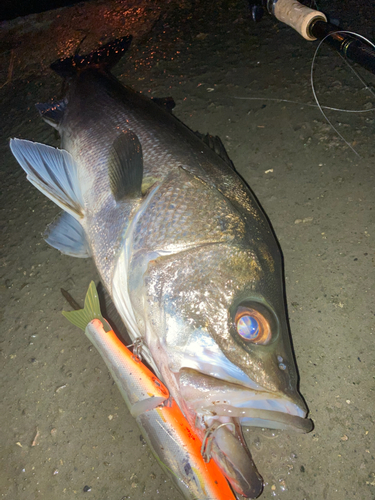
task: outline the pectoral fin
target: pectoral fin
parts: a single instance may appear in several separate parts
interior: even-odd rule
[[[130,130],[125,130],[121,135],[116,138],[111,148],[108,165],[109,169],[110,187],[116,201],[120,201],[124,199],[141,197],[141,190],[143,174],[143,160],[141,144],[136,134]]]

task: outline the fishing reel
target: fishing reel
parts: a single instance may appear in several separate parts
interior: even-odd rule
[[[363,36],[347,32],[338,26],[339,22],[334,16],[330,16],[328,20],[326,15],[319,11],[306,6],[295,0],[249,0],[249,4],[251,11],[253,21],[257,22],[261,20],[265,11],[272,15],[280,21],[295,29],[302,37],[309,41],[321,40],[335,50],[340,53],[343,57],[355,62],[374,74],[375,74],[375,46],[372,42],[366,41]]]
[[[269,14],[274,15],[273,10],[273,5],[275,2],[275,0],[249,0],[249,6],[251,10],[252,18],[254,22],[259,22],[262,18],[264,14],[265,10],[268,11]]]

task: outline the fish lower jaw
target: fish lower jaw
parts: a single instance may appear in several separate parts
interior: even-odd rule
[[[197,422],[204,423],[206,427],[209,427],[213,421],[217,420],[224,424],[231,421],[235,420],[239,422],[241,426],[246,426],[297,431],[297,432],[304,433],[310,432],[313,428],[313,424],[310,418],[306,418],[306,411],[287,399],[256,399],[252,401],[248,401],[240,406],[236,406],[226,403],[222,403],[218,402],[214,404],[196,407]]]

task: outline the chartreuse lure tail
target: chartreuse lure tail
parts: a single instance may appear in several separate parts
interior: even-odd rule
[[[73,324],[84,331],[85,331],[88,324],[94,319],[99,319],[103,325],[105,331],[110,331],[112,329],[107,321],[103,317],[101,313],[99,299],[96,287],[94,281],[91,281],[85,299],[84,304],[84,308],[79,310],[67,312],[68,311],[62,311],[63,316],[65,317]]]
[[[144,412],[155,408],[164,402],[169,396],[169,391],[158,379],[120,340],[116,335],[107,321],[102,317],[98,295],[94,282],[92,281],[89,286],[85,299],[83,309],[70,312],[63,311],[63,315],[72,323],[82,329],[95,347],[105,362],[125,401],[133,417],[137,416]]]

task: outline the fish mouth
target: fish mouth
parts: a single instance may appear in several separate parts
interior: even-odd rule
[[[226,417],[239,419],[240,426],[249,426],[276,429],[291,430],[302,433],[309,433],[313,428],[313,424],[312,420],[306,417],[275,410],[258,409],[250,407],[245,408],[239,407],[230,407],[226,405],[213,405],[215,406],[205,408],[205,411],[209,411],[214,415],[220,417]]]
[[[301,396],[297,392],[290,397],[282,393],[273,393],[264,389],[251,387],[244,385],[230,382],[203,374],[190,368],[181,368],[179,376],[181,395],[190,411],[194,411],[199,416],[208,421],[215,419],[222,421],[234,418],[242,426],[248,426],[275,429],[291,430],[301,433],[309,433],[313,428],[313,421],[307,417],[307,408]]]
[[[210,445],[211,455],[226,477],[235,491],[245,497],[250,498],[256,498],[261,494],[263,487],[263,480],[256,468],[242,434],[242,426],[253,426],[297,431],[303,433],[311,432],[313,425],[311,419],[306,418],[307,410],[302,398],[297,391],[291,396],[281,393],[273,393],[263,389],[257,384],[250,380],[247,384],[242,379],[240,383],[208,375],[194,369],[184,367],[179,370],[179,383],[180,395],[187,413],[193,416],[197,430],[201,431],[204,437],[203,444],[212,436]]]

